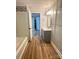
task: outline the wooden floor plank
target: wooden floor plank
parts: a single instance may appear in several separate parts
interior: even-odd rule
[[[43,41],[37,38],[33,38],[31,42],[28,43],[28,46],[24,53],[22,57],[22,59],[60,59],[58,55],[55,51],[53,47],[52,47],[50,43],[46,43]]]

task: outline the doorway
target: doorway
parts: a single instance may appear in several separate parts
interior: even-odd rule
[[[40,13],[32,13],[32,36],[40,36]]]

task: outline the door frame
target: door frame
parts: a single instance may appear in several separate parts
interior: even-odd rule
[[[31,12],[31,25],[32,23],[32,13],[39,13],[40,15],[40,37],[41,35],[41,12]],[[32,36],[33,38],[33,35]]]

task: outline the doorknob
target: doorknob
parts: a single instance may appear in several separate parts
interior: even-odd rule
[[[31,29],[30,27],[29,29]]]

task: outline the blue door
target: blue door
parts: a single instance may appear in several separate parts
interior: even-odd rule
[[[39,31],[40,31],[40,16],[36,17],[36,30]]]

